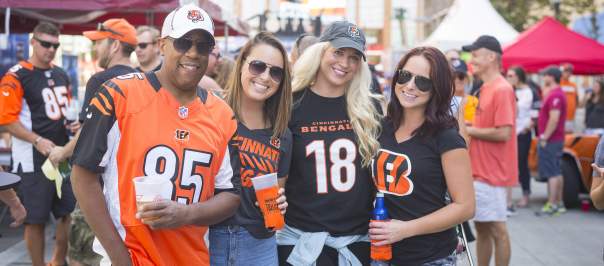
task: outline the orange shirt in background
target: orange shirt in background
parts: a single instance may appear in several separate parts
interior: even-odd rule
[[[568,80],[561,80],[560,85],[565,94],[567,102],[567,106],[566,119],[568,121],[574,121],[577,104],[578,95],[577,90],[577,85],[574,83]]]
[[[512,186],[516,185],[518,181],[517,152],[517,139],[515,133],[516,119],[516,101],[514,91],[512,87],[502,75],[495,80],[482,85],[477,108],[472,126],[479,128],[490,128],[508,126],[512,127],[509,140],[502,142],[496,142],[473,138],[470,143],[469,149],[473,174],[475,180],[484,182],[492,186]]]

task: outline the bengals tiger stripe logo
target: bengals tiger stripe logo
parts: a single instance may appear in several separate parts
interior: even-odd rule
[[[378,191],[399,196],[403,196],[410,195],[413,191],[414,186],[412,181],[409,177],[412,170],[412,165],[409,157],[404,154],[396,153],[388,150],[380,149],[376,158],[372,160],[372,174],[374,182]]]

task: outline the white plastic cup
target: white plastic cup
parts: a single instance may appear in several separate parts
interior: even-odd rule
[[[78,105],[76,100],[71,100],[66,106],[65,119],[70,123],[78,119],[78,109],[77,105]]]
[[[255,190],[260,190],[272,187],[278,185],[277,178],[277,174],[275,173],[271,173],[269,174],[268,174],[251,178],[252,183]]]
[[[143,204],[151,202],[155,200],[162,199],[171,199],[171,192],[170,190],[171,186],[170,181],[159,176],[141,176],[133,179],[135,191],[136,198],[137,208],[140,208]]]

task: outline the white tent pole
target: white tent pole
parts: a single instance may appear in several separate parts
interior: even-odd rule
[[[227,23],[225,21],[224,37],[224,48],[225,54],[228,54],[228,43],[229,31],[229,27]]]
[[[5,34],[8,36],[10,33],[10,21],[11,9],[9,6],[7,9],[6,7],[5,20]]]

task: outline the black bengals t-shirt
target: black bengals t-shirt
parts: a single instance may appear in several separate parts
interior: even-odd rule
[[[124,65],[115,65],[105,70],[96,73],[90,78],[86,84],[85,97],[82,105],[82,109],[79,115],[79,119],[81,123],[86,119],[87,111],[87,107],[89,106],[90,102],[99,90],[100,86],[105,82],[115,77],[131,73],[137,72],[134,68]]]
[[[335,236],[366,234],[368,230],[368,219],[371,213],[375,192],[368,169],[361,166],[361,156],[358,151],[357,139],[354,133],[347,114],[345,96],[330,98],[320,96],[308,89],[295,94],[294,107],[289,127],[293,135],[293,148],[291,169],[286,186],[286,194],[288,201],[288,209],[286,215],[286,224],[307,232],[320,232],[325,231]]]
[[[240,161],[241,167],[240,166],[241,182],[240,204],[236,214],[218,225],[242,225],[254,237],[260,239],[271,237],[275,233],[266,229],[264,223],[264,219],[260,210],[255,204],[257,200],[251,179],[254,177],[271,173],[277,173],[278,178],[282,178],[288,175],[290,167],[292,147],[292,135],[288,128],[281,137],[277,139],[272,137],[273,134],[272,129],[266,129],[250,130],[243,123],[238,123],[237,132],[230,144],[231,156],[239,156],[239,160],[232,159],[232,161]]]
[[[385,193],[385,202],[390,218],[405,221],[416,219],[425,216],[438,210],[447,204],[446,199],[447,188],[441,161],[442,154],[453,149],[466,149],[466,143],[455,128],[451,128],[443,130],[433,137],[423,137],[414,136],[408,140],[398,143],[395,137],[395,129],[390,121],[385,121],[379,141],[381,148],[372,162],[372,175],[378,190]],[[454,227],[441,232],[413,237],[392,244],[392,265],[419,265],[445,257],[451,254],[458,243]]]
[[[64,70],[54,65],[47,69],[38,68],[28,61],[21,61],[9,69],[0,82],[0,125],[4,125],[19,122],[28,130],[40,136],[50,140],[56,145],[63,146],[69,140],[64,121],[64,115],[71,98],[71,91],[69,78]],[[46,159],[35,147],[32,143],[12,136],[11,156],[12,160],[12,172],[41,172],[41,166]]]

